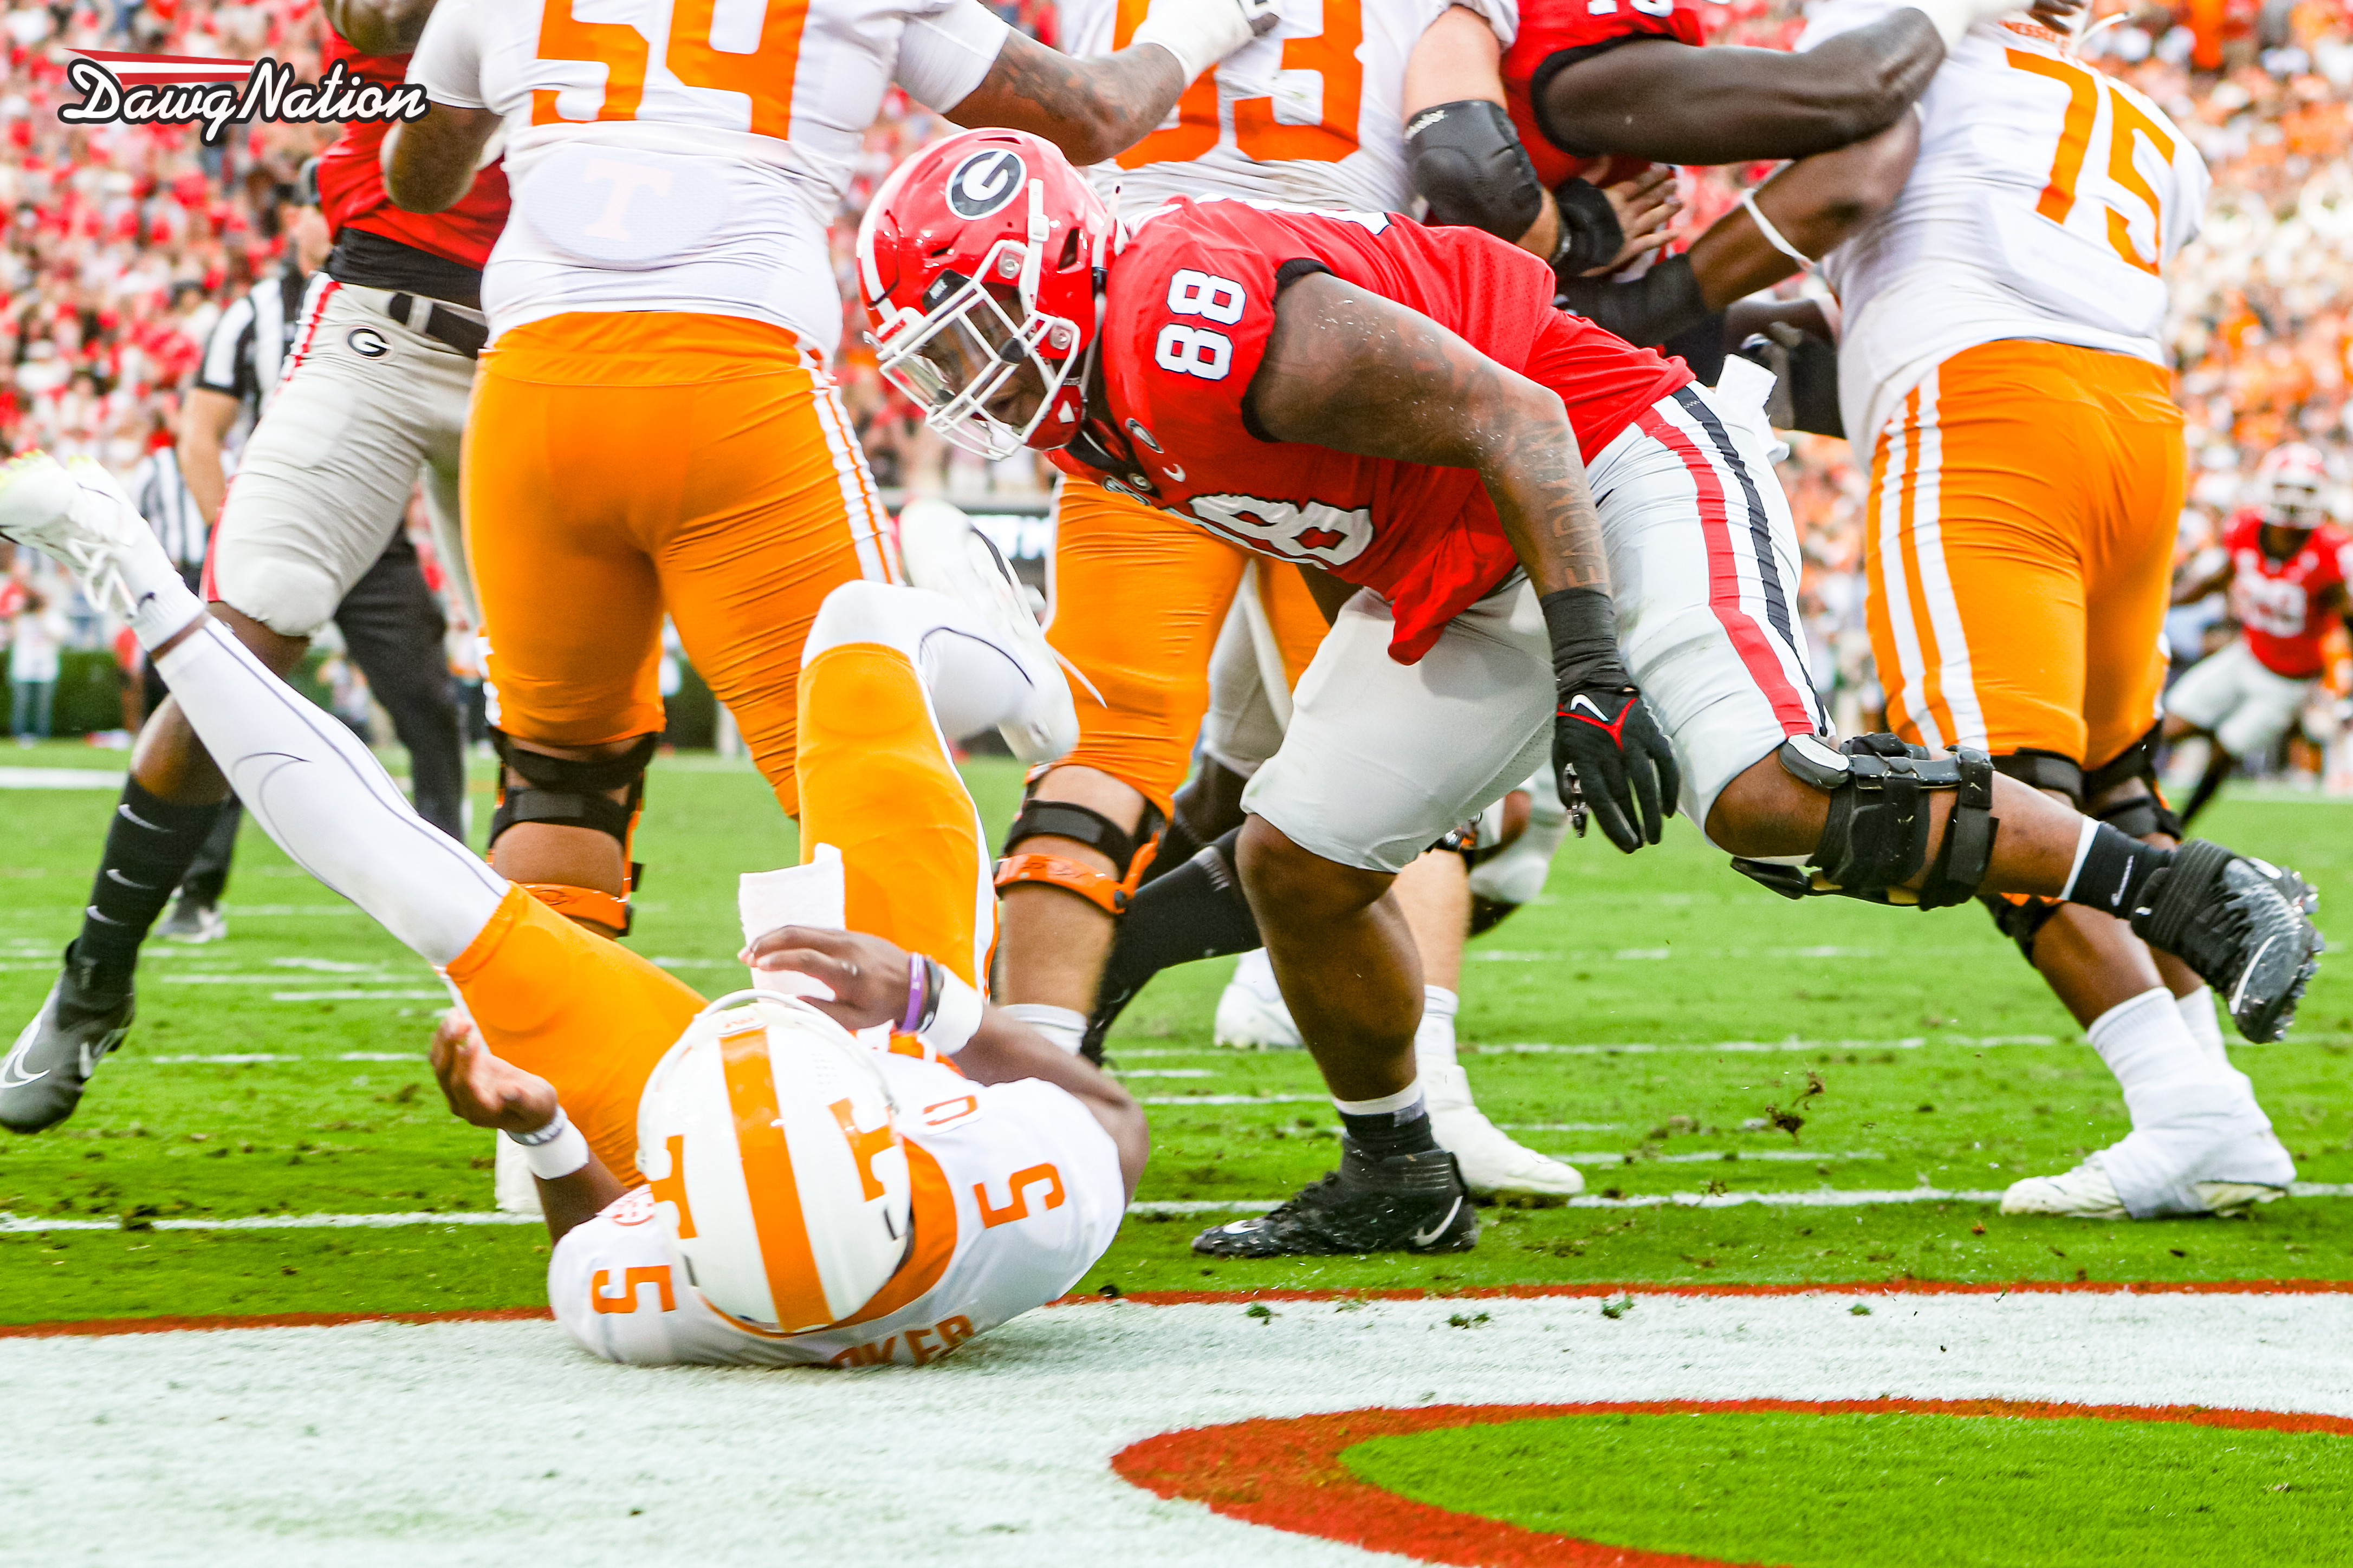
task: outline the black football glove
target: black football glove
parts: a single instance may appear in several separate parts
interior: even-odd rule
[[[1681,783],[1670,743],[1638,689],[1629,685],[1611,689],[1590,688],[1572,692],[1556,710],[1552,754],[1562,800],[1579,837],[1585,834],[1588,813],[1597,817],[1605,835],[1624,853],[1661,840],[1663,816],[1674,815]],[[1634,818],[1638,804],[1641,812],[1639,832]]]
[[[1552,759],[1561,799],[1579,837],[1585,835],[1588,815],[1598,816],[1605,835],[1624,853],[1661,840],[1664,817],[1675,813],[1681,781],[1670,742],[1622,666],[1616,641],[1614,607],[1607,591],[1574,587],[1547,594],[1538,601],[1546,616],[1557,689]]]

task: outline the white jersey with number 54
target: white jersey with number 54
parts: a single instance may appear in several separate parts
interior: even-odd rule
[[[1402,213],[1413,199],[1407,171],[1402,106],[1406,63],[1425,31],[1458,0],[1282,0],[1282,22],[1272,32],[1233,53],[1191,86],[1166,123],[1124,153],[1089,172],[1103,193],[1120,187],[1122,218],[1133,223],[1175,196],[1256,198],[1308,207]],[[1061,0],[1064,47],[1077,55],[1105,54],[1126,45],[1147,11],[1147,0]],[[1517,32],[1517,0],[1459,0],[1487,21],[1505,47]]]
[[[506,116],[505,163],[514,193],[512,214],[485,270],[482,297],[493,333],[565,311],[668,310],[748,317],[794,331],[806,346],[829,355],[840,333],[841,308],[826,238],[864,139],[894,80],[928,107],[949,108],[981,85],[1008,29],[976,0],[787,0],[722,6],[717,0],[440,0],[411,60],[410,74],[434,101]]]
[[[2139,91],[2066,56],[2054,34],[2025,19],[1974,26],[1947,56],[1918,103],[1922,145],[1912,174],[1894,207],[1825,258],[1824,270],[1841,304],[1841,389],[1845,430],[1863,451],[1902,398],[1935,364],[1973,345],[2007,339],[2045,340],[2167,363],[2161,334],[2168,303],[2163,269],[2200,228],[2210,181],[2203,161],[2187,136]],[[1887,15],[1893,0],[1830,0],[1813,12],[1800,50]]]

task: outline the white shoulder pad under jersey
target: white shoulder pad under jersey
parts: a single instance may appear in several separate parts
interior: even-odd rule
[[[780,325],[828,355],[839,335],[841,310],[825,235],[886,91],[894,80],[934,109],[956,103],[985,78],[1008,29],[976,0],[803,0],[722,5],[717,0],[441,0],[427,26],[408,71],[436,102],[494,110],[506,118],[505,157],[515,204],[485,272],[483,298],[493,332],[565,310],[662,310],[750,317]]]
[[[1979,342],[2036,338],[2164,362],[2165,267],[2200,227],[2210,176],[2190,140],[2144,94],[2064,53],[2053,34],[2026,20],[1977,25],[1952,49],[1919,101],[1922,147],[1909,179],[1892,210],[1825,258],[1824,271],[1841,305],[1841,386],[1845,429],[1862,450],[1907,391],[1936,363]],[[1831,0],[1813,13],[1800,49],[1887,14],[1888,0]]]
[[[1304,207],[1398,212],[1410,204],[1401,112],[1405,69],[1414,45],[1455,0],[1282,0],[1282,21],[1271,34],[1240,49],[1190,87],[1168,122],[1127,152],[1089,172],[1101,192],[1121,189],[1121,217],[1133,222],[1176,195],[1273,200]],[[1148,0],[1061,0],[1064,47],[1076,56],[1100,55],[1125,46],[1146,13]],[[1465,0],[1507,47],[1517,29],[1517,0]]]
[[[578,1344],[607,1360],[646,1364],[923,1364],[978,1333],[1063,1295],[1110,1246],[1124,1213],[1124,1189],[1114,1144],[1092,1114],[1068,1092],[1037,1080],[980,1086],[938,1062],[885,1054],[882,1062],[914,1180],[912,1250],[889,1286],[849,1323],[809,1333],[782,1336],[730,1318],[703,1299],[671,1239],[676,1207],[639,1186],[562,1238],[550,1259],[549,1294],[555,1316]]]

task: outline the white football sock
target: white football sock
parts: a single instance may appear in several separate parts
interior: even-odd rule
[[[2214,994],[2211,987],[2202,985],[2191,993],[2176,998],[2177,1008],[2189,1032],[2210,1061],[2215,1065],[2226,1068],[2231,1066],[2222,1032],[2219,1023]]]
[[[128,623],[143,648],[151,651],[204,614],[205,605],[159,552],[127,554],[121,562],[121,575],[135,605]]]
[[[1351,1101],[1334,1097],[1333,1104],[1343,1115],[1366,1117],[1391,1116],[1400,1124],[1421,1113],[1419,1109],[1425,1097],[1418,1078],[1404,1089],[1390,1095],[1363,1101]]]
[[[443,968],[461,954],[493,916],[510,886],[478,858],[421,819],[375,759],[343,724],[289,689],[219,625],[208,622],[158,660],[158,668],[204,743],[245,806],[291,859],[332,889],[352,900],[429,963]]]
[[[2183,1020],[2169,991],[2157,986],[2109,1009],[2092,1023],[2087,1031],[2091,1043],[2116,1077],[2129,1104],[2137,1091],[2177,1079],[2211,1077],[2211,1068]]]
[[[2196,1209],[2191,1185],[2200,1179],[2281,1184],[2292,1178],[2293,1165],[2279,1148],[2243,1075],[2213,1063],[2191,1034],[2169,991],[2158,986],[2109,1009],[2088,1030],[2092,1043],[2118,1079],[2133,1125],[2133,1133],[2098,1156],[2129,1213],[2137,1217]]]
[[[1425,989],[1424,1010],[1414,1038],[1414,1051],[1418,1065],[1424,1072],[1433,1068],[1449,1068],[1457,1065],[1456,1023],[1460,999],[1455,992],[1430,984]]]
[[[1086,1016],[1075,1010],[1044,1004],[1016,1004],[1000,1006],[999,1011],[1027,1025],[1070,1055],[1076,1056],[1081,1052],[1087,1024]]]

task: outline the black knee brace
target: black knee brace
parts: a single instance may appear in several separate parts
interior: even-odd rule
[[[1137,831],[1132,835],[1098,811],[1073,802],[1028,798],[1009,827],[994,881],[999,890],[1022,882],[1050,886],[1087,900],[1113,916],[1123,914],[1156,854],[1164,817],[1148,802]],[[1067,837],[1099,852],[1123,870],[1115,878],[1060,856],[1039,852],[1016,852],[1026,840],[1039,837]]]
[[[583,760],[559,758],[517,746],[505,732],[492,728],[490,738],[501,762],[499,801],[491,822],[488,847],[493,847],[504,831],[522,822],[586,828],[606,834],[620,845],[626,869],[622,896],[556,884],[526,884],[527,889],[565,914],[581,916],[629,932],[628,898],[642,880],[642,866],[628,859],[634,826],[642,806],[645,771],[660,742],[659,734],[638,736],[625,753],[609,758]],[[524,781],[520,786],[508,784],[509,769]],[[628,792],[621,802],[609,797],[615,789]]]
[[[2187,837],[2185,825],[2164,799],[2158,783],[2156,763],[2160,730],[2154,725],[2118,757],[2086,773],[2084,783],[2085,812],[2137,839],[2161,835],[2179,840]]]
[[[1914,905],[1924,910],[1949,906],[1973,897],[1987,872],[1999,821],[1990,814],[1994,766],[1984,752],[1962,747],[1940,757],[1889,734],[1852,737],[1836,751],[1810,735],[1786,740],[1776,754],[1785,772],[1831,796],[1828,820],[1813,858],[1813,875],[1784,866],[1735,858],[1736,868],[1788,898],[1836,894],[1880,903]],[[1957,791],[1957,799],[1939,844],[1931,848],[1932,819],[1925,795]],[[1929,873],[1916,894],[1900,886],[1926,866]]]

